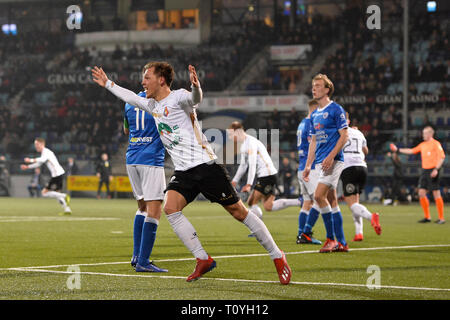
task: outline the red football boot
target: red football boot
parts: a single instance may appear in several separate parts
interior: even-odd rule
[[[380,235],[382,231],[381,228],[379,221],[379,213],[372,213],[371,225],[373,226],[375,231],[377,235]]]
[[[281,284],[285,285],[289,284],[291,278],[292,272],[287,262],[284,252],[282,250],[282,257],[273,260],[277,270],[279,278]]]
[[[345,245],[345,246],[339,242],[338,243],[338,244],[334,247],[332,251],[335,252],[347,252],[349,251],[348,244]]]
[[[338,244],[337,241],[327,238],[327,239],[324,245],[319,251],[321,253],[327,253],[332,252],[334,247]]]
[[[351,241],[363,241],[363,234],[356,234],[353,240]]]
[[[214,268],[216,267],[216,262],[209,256],[208,255],[208,259],[204,260],[197,258],[197,263],[194,271],[191,275],[190,274],[186,280],[187,282],[191,282],[192,281],[197,280],[202,277],[202,275],[210,271]]]

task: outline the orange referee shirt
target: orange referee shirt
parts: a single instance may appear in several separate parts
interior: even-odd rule
[[[441,145],[438,141],[433,138],[428,141],[424,141],[414,148],[411,149],[414,154],[421,153],[422,167],[424,169],[432,169],[436,167],[439,159],[445,158],[445,154]]]

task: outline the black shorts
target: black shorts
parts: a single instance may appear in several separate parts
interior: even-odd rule
[[[271,194],[275,194],[275,192],[277,188],[277,176],[275,175],[271,175],[269,176],[268,176],[257,178],[256,185],[255,183],[254,189],[260,192],[264,195],[266,196]]]
[[[63,186],[63,182],[64,174],[59,176],[51,178],[45,187],[47,189],[53,191],[58,191],[62,190]]]
[[[208,164],[205,163],[185,171],[175,171],[174,175],[171,178],[165,191],[173,190],[183,195],[187,202],[188,203],[193,202],[199,193],[202,193],[206,198],[212,202],[216,202],[224,206],[234,204],[240,200],[234,187],[232,186],[229,174],[224,166],[216,163]]]
[[[366,167],[362,166],[352,166],[343,170],[341,174],[340,179],[342,179],[344,196],[346,197],[357,194],[361,194],[363,190],[366,183],[367,177],[368,172]]]
[[[433,191],[434,190],[439,190],[440,188],[440,173],[438,170],[438,174],[435,178],[431,178],[430,174],[434,170],[432,169],[422,169],[422,172],[419,179],[419,189],[424,189]]]

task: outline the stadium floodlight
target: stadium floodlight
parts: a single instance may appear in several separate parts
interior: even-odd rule
[[[10,24],[9,26],[9,30],[12,35],[17,35],[17,25],[15,24]]]
[[[4,34],[9,34],[9,26],[8,24],[4,24],[3,26],[2,24],[2,30]]]
[[[437,5],[436,1],[428,1],[427,4],[427,11],[430,12],[436,12],[437,6]]]
[[[16,24],[3,24],[2,27],[2,31],[5,35],[9,35],[9,34],[13,35],[17,35],[17,28]]]

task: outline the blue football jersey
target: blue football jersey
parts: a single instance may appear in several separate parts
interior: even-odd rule
[[[304,118],[300,123],[297,130],[297,147],[299,159],[299,166],[298,170],[303,171],[306,165],[307,159],[308,157],[309,147],[311,139],[311,118]],[[311,168],[314,169],[314,161]]]
[[[323,163],[322,162],[334,148],[340,136],[339,131],[340,130],[348,127],[344,109],[339,105],[333,101],[322,109],[316,109],[311,115],[312,124],[311,129],[311,134],[315,135],[316,139],[316,151],[315,164]],[[344,161],[344,158],[342,150],[336,155],[335,160]]]
[[[152,115],[131,105],[126,102],[125,107],[124,116],[125,120],[128,124],[129,132],[129,143],[126,155],[126,164],[134,164],[155,166],[164,167],[164,162],[165,150],[156,127],[154,119]],[[145,92],[140,92],[138,95],[145,98]]]

